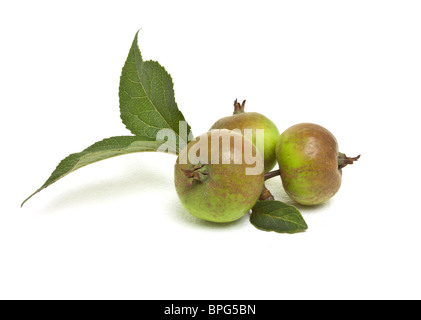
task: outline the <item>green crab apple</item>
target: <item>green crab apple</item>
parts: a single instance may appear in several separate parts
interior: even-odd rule
[[[264,129],[264,141],[261,147],[257,146],[259,151],[264,157],[264,168],[266,172],[270,171],[276,164],[276,154],[275,152],[277,140],[280,134],[275,124],[265,116],[259,113],[253,112],[245,112],[245,99],[241,104],[235,99],[234,106],[234,111],[233,115],[221,119],[214,123],[210,129],[228,129],[230,130],[239,129],[243,135],[245,134],[244,130],[248,129],[252,130],[252,141],[255,146],[256,144],[256,129]]]
[[[319,125],[310,123],[301,123],[293,126],[284,131],[280,136],[277,143],[276,150],[280,173],[285,191],[293,200],[300,204],[307,205],[314,205],[322,203],[328,200],[336,194],[340,187],[342,178],[342,170],[346,165],[351,164],[361,156],[350,158],[344,154],[339,152],[337,141],[333,134],[323,127]]]
[[[262,191],[264,181],[263,158],[250,141],[240,134],[234,131],[224,130],[216,130],[202,135],[189,143],[180,153],[175,164],[174,175],[176,190],[180,200],[186,210],[195,217],[209,221],[222,223],[234,221],[240,218],[250,210],[257,201]]]

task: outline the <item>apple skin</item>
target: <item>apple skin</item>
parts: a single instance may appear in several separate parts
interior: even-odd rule
[[[264,155],[264,166],[265,172],[269,172],[276,164],[276,146],[277,140],[280,134],[275,124],[268,118],[260,113],[252,112],[242,112],[240,113],[236,113],[230,116],[222,118],[213,124],[210,129],[226,129],[230,130],[239,129],[244,135],[244,129],[252,129],[252,140],[253,144],[256,144],[256,129],[264,129],[264,149],[260,148],[259,152]]]
[[[342,170],[338,168],[338,144],[336,139],[331,132],[319,125],[310,123],[301,123],[293,126],[284,131],[279,137],[276,148],[276,153],[283,185],[286,192],[295,202],[304,205],[316,205],[325,202],[335,195],[341,186],[342,174]]]
[[[221,130],[221,136],[227,136],[242,139],[243,144],[241,148],[235,147],[235,143],[230,143],[230,148],[226,150],[222,148],[222,143],[219,144],[219,148],[211,144],[211,133],[200,136],[208,140],[209,147],[208,158],[208,164],[200,164],[191,163],[187,156],[190,150],[199,140],[190,142],[184,150],[182,150],[176,162],[174,170],[174,175],[175,187],[180,200],[186,210],[195,217],[208,221],[222,223],[234,221],[245,215],[254,205],[257,201],[262,191],[264,181],[263,158],[257,151],[250,141],[240,134],[232,131],[225,130]],[[247,175],[245,169],[254,167],[253,165],[247,164],[244,155],[245,143],[249,147],[258,159],[258,166],[260,166],[260,174],[252,175]],[[211,156],[214,152],[218,153],[221,159],[229,159],[232,161],[228,164],[211,164]],[[233,164],[233,160],[236,154],[242,156],[242,164]],[[187,163],[180,163],[180,158],[187,159]]]

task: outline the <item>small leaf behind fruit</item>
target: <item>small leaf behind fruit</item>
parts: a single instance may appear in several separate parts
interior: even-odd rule
[[[170,129],[176,134],[177,142],[177,148],[181,149],[186,145],[190,131],[190,127],[185,120],[175,101],[172,78],[167,72],[158,62],[152,61],[143,61],[138,45],[138,33],[136,33],[133,43],[126,61],[123,67],[120,82],[119,92],[120,110],[121,119],[127,128],[135,135],[139,135],[148,137],[155,139],[158,131],[162,129]],[[180,132],[180,121],[184,121],[186,126],[185,132]]]
[[[271,200],[267,200],[265,201],[258,201],[252,209],[252,213],[250,217],[250,222],[258,229],[266,231],[272,231],[280,233],[294,233],[306,230],[308,227],[304,219],[298,209],[279,201]]]
[[[130,136],[119,136],[105,139],[101,141],[97,142],[81,152],[72,154],[62,160],[46,182],[22,203],[22,205],[34,195],[60,179],[74,171],[89,164],[102,160],[120,155],[137,152],[156,151],[166,141],[156,141],[148,137]]]

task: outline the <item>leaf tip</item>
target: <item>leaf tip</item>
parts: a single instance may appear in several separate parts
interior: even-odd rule
[[[135,36],[134,40],[137,42],[138,39],[138,35],[141,30],[141,28],[139,28],[136,33]]]
[[[25,203],[32,197],[32,195],[30,196],[23,201],[20,206],[21,209]]]
[[[32,194],[23,201],[20,206],[22,208],[25,203],[30,199],[37,193],[41,190],[40,189],[38,190]]]

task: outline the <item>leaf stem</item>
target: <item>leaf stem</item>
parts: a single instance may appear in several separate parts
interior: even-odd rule
[[[279,170],[275,170],[264,174],[264,179],[265,181],[274,177],[280,175],[280,170],[278,169]]]

